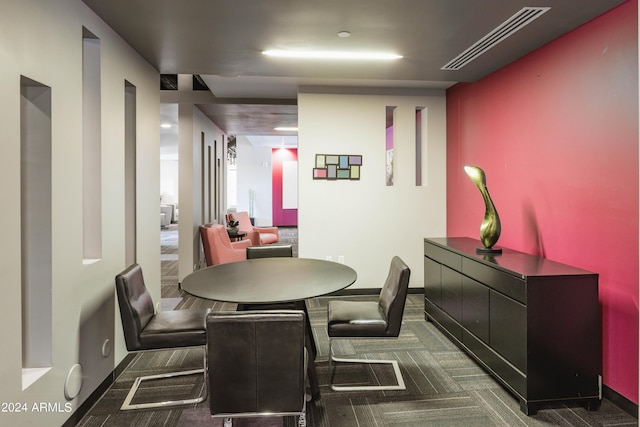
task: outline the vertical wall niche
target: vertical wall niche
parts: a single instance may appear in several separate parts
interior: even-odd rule
[[[212,153],[211,146],[207,146],[207,185],[208,215],[208,222],[211,223],[212,221],[212,211],[213,213],[212,204]]]
[[[20,161],[21,169],[20,185],[21,197],[21,293],[22,319],[22,386],[24,390],[46,372],[52,365],[52,195],[51,181],[52,177],[52,157],[51,88],[21,76],[20,131],[21,155]]]
[[[423,160],[422,162],[423,154],[423,120],[426,116],[425,107],[415,107],[415,174],[415,186],[423,186]]]
[[[220,182],[221,184],[220,172],[221,174],[221,165],[220,161],[218,157],[218,146],[217,141],[214,141],[214,151],[213,155],[214,161],[214,213],[213,215],[215,220],[218,220],[220,217],[219,213],[220,207],[221,187]],[[223,139],[224,142],[224,136]]]
[[[386,129],[385,161],[385,165],[386,186],[394,186],[394,171],[393,167],[394,149],[394,127],[396,110],[396,106],[387,106],[385,118],[386,122],[385,130]]]
[[[201,219],[200,223],[202,224],[206,223],[206,212],[205,214],[206,206],[206,149],[205,136],[204,132],[201,132],[200,151],[200,157],[201,165],[200,163],[201,179],[201,199],[200,203],[201,207]]]
[[[82,53],[83,126],[83,259],[84,263],[90,263],[99,260],[102,256],[102,229],[101,152],[101,105],[100,40],[83,26]]]
[[[130,265],[136,263],[137,259],[137,231],[136,222],[137,212],[136,181],[137,183],[136,158],[137,145],[136,136],[137,123],[136,110],[136,87],[125,80],[124,85],[125,142],[124,146],[125,184],[125,198],[124,202],[125,218],[125,257],[126,265]]]

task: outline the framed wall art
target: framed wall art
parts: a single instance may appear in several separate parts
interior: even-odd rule
[[[334,180],[348,179],[349,180],[360,180],[360,169],[362,165],[362,155],[349,155],[327,154],[316,154],[315,163],[313,170],[313,179]]]

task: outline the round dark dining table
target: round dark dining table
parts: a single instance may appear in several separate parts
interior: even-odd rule
[[[259,258],[216,265],[195,271],[184,278],[181,284],[183,290],[194,296],[219,301],[243,304],[259,304],[293,302],[328,294],[344,289],[355,282],[357,275],[352,268],[340,263],[316,259],[284,257],[275,258]]]
[[[295,309],[303,310],[307,317],[307,347],[313,359],[316,354],[316,347],[306,308],[305,300],[339,291],[353,284],[357,277],[356,271],[344,264],[319,259],[284,257],[258,258],[210,266],[196,271],[186,276],[181,283],[181,289],[194,296],[207,299],[238,304],[239,309],[259,309],[288,308],[288,304],[292,304]],[[314,363],[308,363],[308,373],[314,399],[319,397],[319,386]]]

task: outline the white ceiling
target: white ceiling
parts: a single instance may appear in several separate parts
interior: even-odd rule
[[[286,136],[264,135],[250,135],[246,137],[253,146],[270,147],[270,148],[285,147],[287,148],[296,147],[298,139],[295,135]]]

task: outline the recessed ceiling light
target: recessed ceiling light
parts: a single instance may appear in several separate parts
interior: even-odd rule
[[[298,130],[298,128],[296,127],[275,127],[274,130],[279,131],[288,131],[297,132]]]
[[[339,33],[338,31],[338,36],[342,38],[346,38],[350,36],[351,35],[349,31],[340,31]]]
[[[403,58],[402,56],[397,54],[376,52],[359,52],[337,51],[298,51],[276,50],[268,50],[262,52],[264,55],[277,57],[311,59],[328,59],[351,60],[391,60]]]

